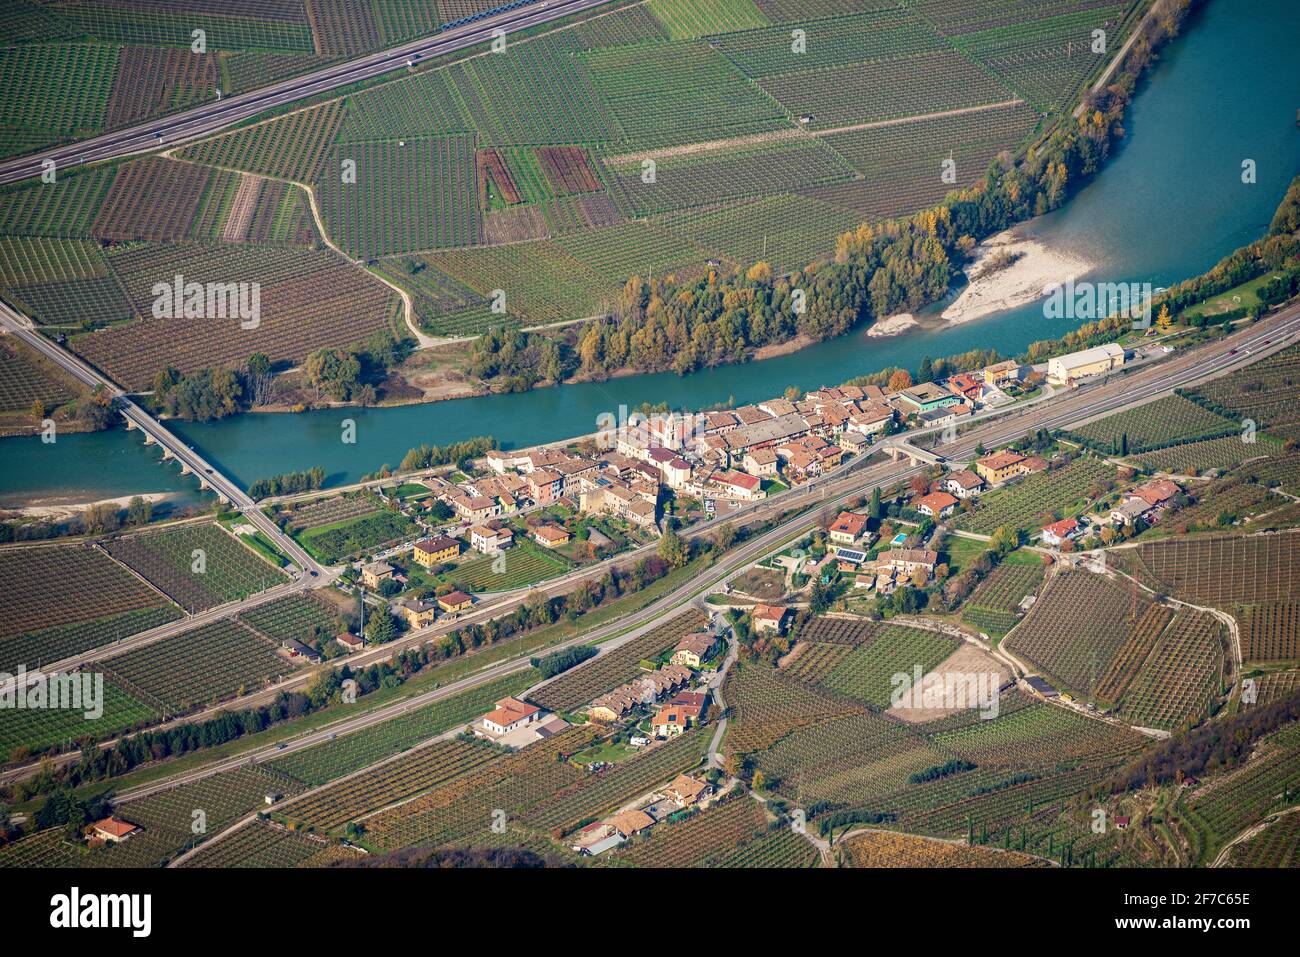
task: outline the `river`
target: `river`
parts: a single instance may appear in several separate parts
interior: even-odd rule
[[[1291,0],[1214,0],[1188,22],[1183,36],[1168,47],[1124,120],[1128,135],[1098,176],[1060,209],[1021,228],[1040,242],[1096,264],[1090,279],[1167,285],[1202,272],[1224,255],[1262,235],[1288,183],[1300,170],[1300,132],[1296,125],[1300,75],[1294,64],[1294,38],[1300,35],[1300,5]],[[592,432],[600,413],[665,400],[676,408],[699,408],[732,399],[741,403],[772,397],[791,385],[804,389],[837,383],[891,365],[915,369],[923,356],[944,356],[989,346],[1011,356],[1036,340],[1059,336],[1078,323],[1046,320],[1038,303],[955,326],[921,328],[890,338],[869,337],[864,330],[766,361],[706,370],[682,378],[668,373],[397,408],[327,410],[296,415],[252,414],[207,424],[172,423],[173,429],[239,482],[321,465],[330,485],[347,484],[385,464],[396,466],[408,448],[490,434],[511,448]],[[192,502],[198,490],[132,433],[63,436],[50,446],[32,438],[0,439],[0,506],[55,500],[83,501],[141,492],[172,492]],[[1256,161],[1257,183],[1241,183],[1244,159]],[[342,442],[345,419],[355,420],[355,444]]]

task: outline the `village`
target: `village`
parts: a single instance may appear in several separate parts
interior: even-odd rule
[[[395,544],[355,566],[358,579],[409,630],[470,610],[480,594],[543,580],[628,549],[651,543],[668,530],[703,520],[718,520],[781,491],[815,481],[856,456],[870,455],[885,436],[952,432],[984,410],[999,410],[1115,370],[1127,361],[1123,348],[1107,344],[1029,367],[1010,360],[914,385],[907,373],[896,374],[886,385],[846,385],[780,397],[730,410],[701,413],[631,413],[592,436],[556,445],[511,451],[494,450],[450,473],[405,478],[400,506],[429,536]],[[941,470],[905,507],[914,518],[940,521],[973,504],[982,492],[1050,466],[1042,457],[1008,450],[982,457],[968,468]],[[854,565],[856,585],[888,595],[902,582],[933,574],[935,559],[925,548],[900,548],[874,555],[869,566],[856,519],[846,518],[846,526],[832,534],[845,570]],[[1063,523],[1043,535],[1077,538],[1085,528]],[[1142,513],[1127,502],[1121,518],[1131,525]],[[340,639],[347,651],[361,647],[361,638]],[[928,462],[942,461],[917,449],[908,450]]]

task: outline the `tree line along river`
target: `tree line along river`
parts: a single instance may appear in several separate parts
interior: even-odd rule
[[[1187,22],[1183,35],[1166,48],[1124,121],[1128,135],[1093,181],[1060,209],[1021,228],[1022,233],[1095,265],[1086,279],[1166,285],[1202,272],[1230,251],[1262,235],[1287,185],[1300,169],[1300,134],[1296,121],[1300,76],[1294,65],[1294,38],[1300,35],[1300,5],[1290,0],[1213,1]],[[836,384],[890,365],[916,370],[923,356],[941,357],[987,347],[1012,356],[1033,341],[1062,335],[1080,321],[1047,319],[1038,303],[958,325],[927,324],[895,337],[869,337],[865,329],[774,359],[701,371],[685,377],[664,373],[396,408],[346,408],[294,414],[246,414],[211,423],[169,423],[174,430],[241,485],[276,474],[322,465],[330,486],[350,483],[386,464],[397,466],[408,448],[491,434],[507,447],[530,445],[593,432],[599,414],[666,400],[675,408],[701,408],[733,398],[738,404],[772,397],[791,385],[804,389]],[[0,439],[0,507],[52,500],[83,501],[147,492],[174,493],[181,502],[199,498],[195,481],[160,463],[157,448],[145,448],[137,433],[115,432],[62,436],[52,445],[33,437]],[[1243,184],[1240,170],[1244,159],[1256,161],[1257,183]],[[357,442],[344,445],[341,424],[354,419]]]

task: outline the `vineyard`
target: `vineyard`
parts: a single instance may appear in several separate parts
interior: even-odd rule
[[[158,867],[262,805],[266,793],[292,792],[292,787],[264,768],[245,766],[114,807],[114,815],[143,827],[141,832],[125,842],[92,849],[66,841],[67,831],[62,827],[47,829],[0,848],[0,867],[41,867],[74,866],[79,868]]]
[[[1073,514],[1086,504],[1093,490],[1099,486],[1114,481],[1115,468],[1092,456],[1084,455],[1061,467],[1028,475],[1009,486],[981,496],[978,507],[955,518],[952,525],[963,530],[983,534],[991,534],[1002,526],[1025,530],[1051,523],[1066,514]]]
[[[1203,440],[1221,438],[1239,433],[1239,427],[1235,422],[1207,410],[1190,400],[1178,395],[1171,395],[1132,409],[1117,413],[1074,430],[1069,435],[1106,454],[1140,453]]]
[[[1151,587],[1194,604],[1210,605],[1232,611],[1237,606],[1289,600],[1300,591],[1300,532],[1284,531],[1265,535],[1225,535],[1156,541],[1114,553],[1124,569]]]
[[[343,114],[339,100],[330,102],[253,125],[185,148],[176,155],[182,158],[221,168],[231,168],[302,183],[314,183],[320,174],[327,150],[338,130]],[[342,171],[332,171],[335,177]]]
[[[1043,566],[1010,562],[999,565],[985,578],[967,600],[962,610],[962,620],[985,633],[1002,635],[1011,630],[1020,619],[1020,606],[1026,597],[1039,591],[1044,575]]]
[[[416,524],[400,512],[380,507],[363,513],[359,516],[309,528],[296,536],[305,548],[321,561],[332,564],[349,557],[358,557],[364,553],[379,550],[409,537],[418,531]]]
[[[764,836],[749,839],[732,853],[715,858],[711,866],[718,868],[804,868],[815,866],[818,860],[818,853],[806,838],[786,826],[777,826]]]
[[[1239,625],[1244,660],[1264,662],[1300,660],[1300,600],[1264,602],[1242,606],[1236,610],[1235,615]]]
[[[521,544],[504,553],[502,557],[486,555],[475,557],[447,572],[446,577],[473,592],[492,592],[509,590],[557,576],[571,567],[561,560],[542,550],[525,544]],[[498,573],[493,567],[503,563],[504,571]]]
[[[715,866],[716,861],[732,854],[744,843],[764,834],[767,828],[767,817],[762,805],[742,793],[721,800],[709,808],[693,814],[678,822],[665,823],[617,851],[615,857],[617,861],[640,867],[688,867]]]
[[[47,368],[45,363],[7,343],[0,343],[0,412],[28,412],[35,401],[40,401],[49,411],[75,398],[75,392],[66,379]]]
[[[442,137],[340,144],[335,147],[329,167],[341,169],[346,161],[355,165],[355,181],[347,181],[340,175],[323,176],[318,187],[326,229],[353,256],[369,259],[402,252],[478,244],[480,237],[476,180],[475,139],[471,134]]]
[[[672,647],[684,636],[707,627],[708,621],[702,612],[692,609],[616,648],[605,648],[593,659],[568,671],[529,694],[528,699],[547,710],[569,711],[636,677],[640,671],[640,661],[648,659],[653,660]]]
[[[11,673],[20,663],[31,669],[56,662],[110,644],[181,618],[180,612],[173,604],[161,604],[113,614],[99,618],[29,631],[17,636],[0,638],[0,669]],[[161,597],[153,594],[152,599],[161,603]]]
[[[13,674],[21,663],[30,667],[49,663],[179,616],[171,604],[98,549],[84,546],[41,546],[0,551],[0,579],[6,583],[0,598],[0,670]]]
[[[1293,868],[1300,867],[1300,814],[1292,812],[1280,816],[1258,835],[1234,847],[1230,853],[1231,865],[1237,867],[1248,867]]]
[[[240,367],[251,354],[261,351],[274,361],[291,361],[296,364],[317,348],[346,348],[358,345],[372,332],[391,328],[400,304],[397,295],[365,272],[328,250],[216,243],[196,245],[180,244],[130,246],[110,256],[110,266],[142,319],[72,338],[72,348],[120,381],[138,388],[148,388],[155,373],[169,364],[186,373],[218,364]],[[155,283],[173,283],[178,274],[188,282],[257,284],[257,316],[246,320],[228,310],[226,318],[153,317]]]
[[[1094,720],[1054,706],[1036,703],[992,720],[978,721],[966,728],[934,735],[932,739],[935,745],[944,751],[982,765],[1020,765],[1049,768],[1067,761],[1099,762],[1139,751],[1145,740],[1142,736],[1123,728]]]
[[[286,868],[299,866],[331,846],[316,838],[263,821],[256,821],[222,837],[220,841],[202,848],[179,866],[186,867],[228,868],[233,867]]]
[[[1195,387],[1193,394],[1212,406],[1221,408],[1234,417],[1252,420],[1261,430],[1279,438],[1300,438],[1300,410],[1295,401],[1296,385],[1300,378],[1300,347],[1291,346],[1273,355],[1223,377]]]
[[[1223,690],[1226,637],[1224,628],[1218,619],[1208,613],[1194,610],[1179,610],[1162,635],[1158,645],[1142,672],[1135,678],[1120,703],[1120,713],[1134,725],[1172,730],[1187,724],[1194,724],[1211,710]]]
[[[1272,452],[1274,447],[1262,440],[1256,444],[1249,444],[1242,441],[1239,435],[1182,444],[1134,456],[1132,460],[1147,469],[1181,475],[1197,476],[1211,469],[1230,469]]]
[[[1293,747],[1273,746],[1262,749],[1266,752],[1256,755],[1246,765],[1194,794],[1190,802],[1189,824],[1199,832],[1203,849],[1211,851],[1272,812],[1295,800],[1300,791],[1300,751]]]
[[[25,187],[0,190],[0,233],[161,242],[183,240],[253,246],[244,258],[263,274],[275,270],[267,247],[319,245],[308,207],[296,189],[234,177],[233,170],[314,188],[333,241],[363,260],[415,253],[481,298],[506,290],[508,314],[488,314],[477,301],[453,305],[425,291],[419,274],[383,270],[411,293],[420,323],[434,335],[477,336],[493,325],[542,325],[608,311],[628,277],[767,261],[784,273],[831,254],[837,233],[931,205],[951,186],[936,175],[941,161],[956,162],[959,186],[972,183],[1001,151],[1017,149],[1045,112],[1058,108],[1099,61],[1081,39],[1102,25],[1118,46],[1129,25],[1119,4],[1026,4],[1012,16],[980,16],[923,2],[901,6],[774,0],[656,1],[577,15],[572,25],[508,43],[507,53],[436,63],[181,147],[172,159],[147,158],[61,178],[57,194]],[[433,4],[351,2],[244,4],[218,12],[164,14],[129,2],[90,1],[11,16],[16,34],[37,41],[0,47],[0,83],[15,90],[5,146],[20,149],[177,110],[222,93],[241,91],[431,32],[489,9],[489,0]],[[348,348],[392,319],[396,306],[384,289],[340,270],[310,286],[331,293],[307,312],[305,289],[258,278],[274,315],[255,332],[237,335],[150,319],[76,338],[75,348],[128,387],[144,388],[161,365],[155,343],[182,344],[174,365],[185,373],[216,362],[233,365],[260,350],[276,361],[300,362],[313,346]],[[100,327],[148,314],[139,276],[125,274],[113,263],[108,274],[21,284],[14,298],[47,324]],[[196,23],[207,31],[211,52],[196,57],[182,49]],[[299,260],[297,274],[324,273],[330,252],[314,250],[323,260]],[[221,267],[223,281],[247,271],[234,259]],[[792,49],[791,25],[804,31],[805,46]],[[656,177],[641,178],[646,159],[656,161]],[[655,225],[625,220],[669,214]],[[75,88],[50,77],[77,76]],[[54,44],[77,35],[94,42]]]
[[[295,667],[276,653],[275,645],[238,622],[228,619],[211,623],[99,662],[95,666],[156,708],[171,713],[179,713],[235,695],[258,690],[292,672]]]
[[[520,815],[547,798],[583,780],[588,775],[561,757],[580,751],[597,737],[589,726],[578,726],[484,765],[454,781],[437,788],[396,809],[384,811],[367,820],[367,843],[383,849],[472,841],[476,843],[489,838],[497,810],[504,811],[512,834],[518,834]]]
[[[366,494],[354,496],[345,495],[320,499],[305,505],[290,506],[276,516],[287,518],[289,530],[295,534],[343,522],[370,514],[382,507],[382,502],[376,497]]]
[[[284,581],[284,575],[214,523],[191,523],[164,530],[119,537],[106,543],[108,552],[191,612],[247,597]]]
[[[851,66],[769,77],[761,80],[759,85],[794,116],[811,116],[807,129],[830,130],[853,125],[1009,101],[1015,97],[967,58],[953,52],[922,53],[898,60],[860,63]]]
[[[333,637],[340,631],[339,622],[325,607],[323,603],[303,594],[294,594],[273,601],[238,615],[239,619],[276,642],[291,640],[308,642],[316,638]]]
[[[522,673],[506,676],[357,731],[275,760],[269,766],[307,786],[320,786],[431,739],[490,710],[496,700],[519,692],[537,680],[540,674],[530,669]]]
[[[395,759],[365,770],[277,809],[277,816],[292,822],[298,827],[325,832],[337,828],[366,814],[440,786],[474,769],[498,756],[496,752],[482,744],[455,740],[441,742],[406,753]]]
[[[755,755],[754,760],[770,786],[804,806],[880,806],[913,776],[942,765],[949,759],[948,755],[899,723],[871,714],[856,714],[798,728],[771,747]]]
[[[699,764],[707,749],[713,729],[698,726],[667,741],[646,749],[628,760],[597,773],[587,773],[578,781],[564,789],[559,788],[524,812],[523,819],[528,826],[549,831],[558,828],[566,834],[584,820],[618,808],[625,802]]]
[[[852,646],[845,644],[838,644],[819,642],[801,642],[796,650],[786,662],[781,665],[782,673],[810,684],[820,684],[852,651]]]
[[[1005,639],[1007,650],[1042,670],[1045,676],[1088,696],[1097,696],[1103,683],[1110,687],[1125,683],[1131,669],[1140,667],[1145,660],[1140,645],[1129,645],[1137,635],[1150,635],[1143,625],[1152,602],[1146,593],[1133,586],[1116,582],[1102,576],[1080,571],[1061,572],[1050,581],[1026,618]],[[1112,674],[1117,661],[1125,663],[1125,669]]]
[[[252,810],[262,806],[267,793],[293,793],[292,783],[259,766],[243,766],[115,807],[115,815],[142,827],[142,832],[125,842],[91,851],[84,866],[135,867],[156,867],[225,828]],[[196,835],[194,827],[200,819],[204,830]]]
[[[758,664],[740,662],[728,672],[723,694],[732,714],[724,742],[727,753],[747,753],[767,748],[795,730],[839,717],[866,713],[864,706],[809,686]]]
[[[949,656],[960,645],[957,640],[939,632],[893,625],[888,625],[878,636],[854,649],[820,682],[823,687],[883,708],[888,706],[896,686],[892,678],[899,674],[912,675],[918,666],[924,674]]]
[[[970,846],[911,835],[876,831],[869,831],[855,835],[840,844],[851,865],[858,868],[921,867],[967,867],[986,868],[1046,866],[1044,861],[1016,852],[1009,852],[981,846]]]
[[[717,250],[725,259],[743,263],[765,261],[781,274],[800,268],[833,250],[834,236],[856,227],[860,217],[853,211],[805,196],[777,195],[732,204],[713,210],[692,209],[663,215],[655,221],[704,248]]]
[[[86,718],[84,709],[51,709],[38,710],[6,708],[0,710],[0,761],[6,761],[17,753],[37,753],[49,747],[60,745],[70,747],[84,739],[101,738],[118,730],[154,719],[156,715],[151,708],[131,696],[109,680],[104,680],[102,714],[97,718]]]

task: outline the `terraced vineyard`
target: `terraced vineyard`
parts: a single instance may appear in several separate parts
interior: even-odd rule
[[[1232,848],[1230,855],[1231,865],[1238,867],[1282,867],[1291,868],[1300,867],[1300,814],[1294,812],[1279,816],[1258,835]]]
[[[1028,615],[1005,640],[1008,651],[1040,669],[1048,678],[1086,695],[1096,696],[1103,683],[1111,685],[1122,679],[1110,675],[1110,671],[1135,632],[1139,630],[1152,602],[1145,592],[1088,572],[1060,572],[1048,584]],[[1137,652],[1124,656],[1130,668],[1139,667],[1144,659]]]
[[[1039,590],[1044,574],[1043,566],[1009,562],[997,566],[980,584],[967,600],[962,609],[962,620],[988,634],[1006,634],[1020,619],[1020,607],[1025,598]]]
[[[1015,764],[1050,768],[1067,761],[1105,761],[1140,750],[1145,738],[1127,729],[1091,719],[1054,706],[1036,703],[992,720],[978,721],[965,728],[933,735],[932,741],[942,750],[979,764]]]
[[[900,867],[972,867],[985,868],[1046,866],[1046,862],[1024,854],[977,846],[970,846],[911,835],[872,831],[855,835],[840,845],[853,867],[877,868]]]
[[[110,554],[127,565],[187,610],[198,611],[257,593],[284,581],[285,575],[213,523],[189,523],[165,530],[140,533],[111,540],[106,546]]]
[[[1290,600],[1300,589],[1300,531],[1283,531],[1264,535],[1223,535],[1155,541],[1113,553],[1123,568],[1150,586],[1178,598],[1200,605],[1210,605],[1232,611],[1236,606]]]
[[[1212,614],[1193,610],[1180,610],[1162,635],[1158,645],[1143,671],[1135,678],[1121,701],[1121,714],[1135,725],[1171,730],[1196,722],[1208,713],[1223,691],[1226,636],[1223,626]]]
[[[1263,441],[1253,445],[1242,442],[1240,436],[1234,435],[1229,437],[1186,443],[1134,456],[1133,460],[1148,469],[1176,474],[1197,476],[1209,470],[1232,468],[1272,452],[1275,447]],[[1255,471],[1256,467],[1252,465],[1249,470]]]
[[[1300,660],[1300,601],[1285,601],[1265,602],[1241,606],[1234,615],[1239,623],[1243,657],[1247,660],[1265,662]]]
[[[1300,794],[1300,749],[1273,744],[1242,767],[1206,788],[1199,789],[1190,799],[1191,825],[1201,833],[1204,850],[1213,851],[1251,825],[1263,820],[1267,814],[1284,808]]]

